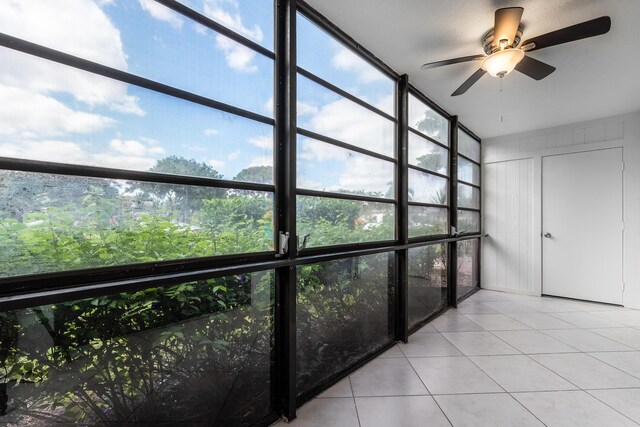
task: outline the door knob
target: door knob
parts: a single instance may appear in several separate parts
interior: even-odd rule
[[[551,233],[548,232],[544,234],[544,237],[547,238],[551,238]]]

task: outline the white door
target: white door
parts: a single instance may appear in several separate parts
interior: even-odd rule
[[[622,168],[622,148],[616,148],[553,156],[543,157],[542,168],[542,206],[543,294],[622,305],[622,249],[623,191]]]

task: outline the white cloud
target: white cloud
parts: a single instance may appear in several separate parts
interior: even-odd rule
[[[308,161],[312,165],[316,165],[320,162],[331,161],[332,170],[339,171],[340,175],[337,181],[326,181],[321,183],[317,181],[310,181],[308,177],[303,178],[303,182],[307,185],[314,185],[306,188],[320,189],[334,191],[341,189],[358,190],[377,192],[385,194],[390,184],[393,180],[394,167],[391,163],[349,151],[335,146],[311,139],[306,138],[301,141],[301,158]]]
[[[210,159],[210,160],[206,162],[213,167],[217,169],[221,169],[225,166],[225,162],[221,160],[215,159]]]
[[[178,14],[172,10],[158,3],[154,0],[139,0],[140,6],[154,18],[167,23],[173,27],[177,29],[181,29],[184,23],[183,18]]]
[[[89,0],[61,0],[57,1],[41,0],[18,1],[0,0],[0,29],[5,33],[60,50],[64,52],[119,69],[127,70],[126,56],[124,52],[119,31],[97,4]],[[59,93],[68,93],[75,99],[92,107],[103,105],[114,111],[140,115],[145,114],[138,105],[138,99],[128,94],[126,84],[7,49],[0,52],[0,61],[3,65],[0,77],[0,83],[25,89],[41,94],[48,95]]]
[[[109,167],[121,169],[138,170],[147,170],[156,164],[156,159],[149,157],[136,156],[116,155],[105,153],[100,153],[91,156],[91,164],[104,167]]]
[[[394,127],[393,123],[376,115],[346,99],[339,100],[323,105],[317,114],[310,119],[310,130],[355,145],[390,156],[393,156]]]
[[[256,65],[252,63],[256,55],[256,52],[222,35],[218,34],[216,37],[216,46],[224,52],[226,62],[229,67],[238,71],[246,73],[255,73],[258,69]]]
[[[18,88],[0,85],[0,98],[7,101],[0,104],[0,135],[19,137],[49,137],[67,134],[86,134],[100,131],[115,123],[110,118],[97,114],[75,111],[53,98]]]
[[[360,82],[365,83],[370,83],[376,81],[384,80],[385,76],[373,66],[350,50],[340,45],[332,60],[332,65],[339,70],[352,72],[356,73]]]
[[[263,166],[272,166],[272,161],[271,157],[257,157],[252,159],[248,166],[248,167]]]
[[[137,156],[120,154],[111,152],[91,153],[85,150],[80,144],[73,142],[58,140],[43,140],[41,141],[23,141],[12,143],[0,143],[0,156],[21,158],[26,159],[75,164],[90,165],[123,169],[140,170],[147,170],[155,164],[156,159],[148,156]]]
[[[250,28],[244,25],[242,18],[238,10],[238,3],[234,1],[216,0],[205,0],[204,7],[204,14],[213,20],[244,36],[257,42],[261,42],[264,38],[263,30],[257,24]],[[247,73],[253,73],[257,71],[257,66],[253,63],[256,53],[252,50],[224,36],[218,34],[216,37],[216,44],[217,48],[223,51],[228,66],[236,70]],[[234,12],[230,12],[224,9],[227,5],[234,9]]]
[[[240,152],[242,151],[235,151],[228,154],[227,159],[231,161],[238,159],[242,153]]]
[[[149,155],[160,155],[165,153],[165,150],[161,147],[152,145],[150,146],[142,142],[134,140],[128,140],[114,139],[109,143],[109,147],[114,151],[120,154],[135,157],[141,157]]]
[[[219,131],[215,129],[209,128],[203,131],[204,136],[207,137],[211,137],[215,136],[219,134]]]
[[[123,50],[119,32],[107,16],[95,2],[90,0],[31,0],[27,1],[5,0],[0,0],[0,27],[4,33],[58,49],[77,56],[121,69],[126,67],[126,56]]]
[[[238,3],[233,1],[215,0],[205,0],[204,7],[204,14],[213,20],[225,26],[246,37],[259,42],[263,40],[264,36],[262,29],[257,24],[250,28],[244,25],[242,21],[242,18],[238,11]],[[234,13],[226,11],[223,6],[226,4],[231,5],[231,7],[235,9]]]
[[[31,141],[15,143],[0,143],[0,156],[4,157],[23,158],[31,160],[36,160],[77,164],[85,162],[88,156],[85,150],[82,149],[80,145],[71,142],[54,140],[44,140],[42,141]]]
[[[301,116],[304,115],[310,115],[317,114],[318,112],[318,107],[315,105],[301,101],[297,101],[297,114]]]
[[[270,97],[265,103],[263,107],[267,112],[272,115],[274,111],[274,98],[272,97]]]
[[[270,135],[266,135],[264,136],[254,137],[249,139],[247,142],[261,149],[266,150],[272,150],[273,148],[273,137]]]

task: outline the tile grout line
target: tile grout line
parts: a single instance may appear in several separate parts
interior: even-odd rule
[[[451,426],[453,427],[453,423],[451,421],[448,416],[434,397],[430,390],[429,389],[415,369],[410,360],[407,357],[407,361],[411,367],[413,371],[425,388],[429,394],[429,396],[432,399]]]
[[[469,357],[468,358],[473,364],[490,379],[516,402],[542,424],[542,425],[547,426],[544,422],[537,417],[532,411],[511,395],[505,388],[486,372],[477,364]],[[498,338],[500,337],[495,337]],[[491,356],[486,356],[489,357]]]
[[[350,374],[347,378],[351,392],[353,403],[356,411],[356,415],[359,427],[362,427],[359,414],[357,403],[355,396],[355,395],[351,381],[351,376]]]

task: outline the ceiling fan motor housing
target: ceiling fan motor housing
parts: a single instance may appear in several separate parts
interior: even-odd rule
[[[486,55],[490,55],[500,50],[517,47],[522,39],[523,30],[523,26],[520,25],[517,31],[513,41],[511,44],[505,44],[501,46],[500,40],[494,40],[494,29],[489,30],[482,38],[482,43],[483,49]]]

